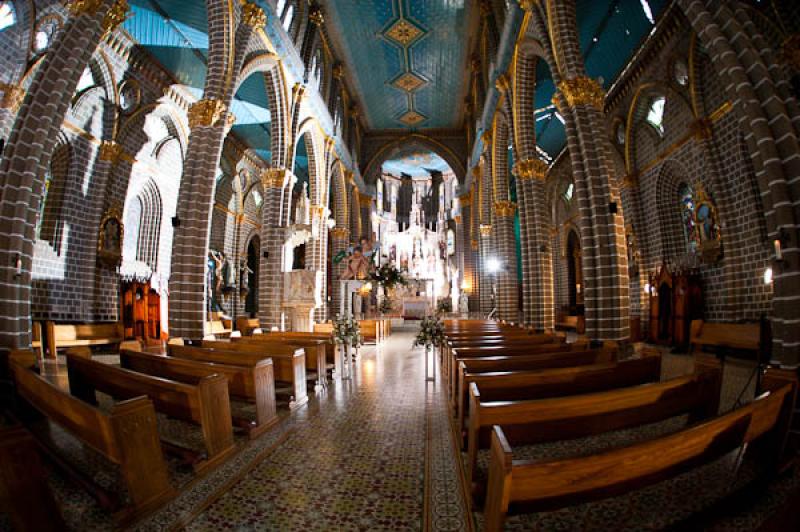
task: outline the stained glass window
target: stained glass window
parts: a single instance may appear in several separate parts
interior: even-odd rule
[[[16,14],[13,6],[10,1],[0,1],[0,30],[3,30],[16,24]]]
[[[696,225],[695,214],[696,205],[694,196],[694,192],[690,186],[684,183],[679,189],[681,220],[688,250],[692,252],[696,251],[700,240],[700,236]]]
[[[664,128],[663,121],[665,105],[665,97],[661,96],[657,96],[652,99],[648,110],[646,119],[649,124],[657,130],[660,135],[664,135]]]
[[[564,192],[564,196],[567,201],[571,201],[572,198],[574,193],[574,183],[569,183]]]
[[[288,32],[290,30],[293,19],[294,13],[294,5],[289,5],[285,13],[283,21],[283,25],[284,29]]]

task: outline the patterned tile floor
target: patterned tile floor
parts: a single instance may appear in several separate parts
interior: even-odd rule
[[[422,351],[410,349],[416,325],[399,329],[379,347],[363,347],[351,381],[334,381],[328,389],[313,395],[308,405],[285,415],[276,427],[256,440],[239,442],[240,448],[234,457],[204,476],[186,479],[179,496],[134,527],[138,530],[432,530],[481,530],[481,514],[467,511],[460,461],[441,383],[425,383]],[[693,494],[706,488],[703,477],[694,474],[672,485],[663,483],[636,496],[510,520],[509,529],[599,529],[612,528],[653,529],[667,525],[675,515],[658,511],[661,500],[697,502]],[[112,519],[95,508],[92,500],[54,475],[53,484],[71,530],[112,530]],[[793,476],[767,491],[764,503],[742,510],[719,528],[727,530],[749,530],[761,522],[800,482]],[[724,376],[722,409],[730,408],[741,390],[746,387],[751,368],[745,364],[728,363]],[[690,357],[665,354],[662,378],[669,378],[693,370]],[[723,461],[709,468],[711,476],[724,479],[728,471]],[[0,514],[0,531],[6,529]],[[753,396],[748,388],[744,397]]]

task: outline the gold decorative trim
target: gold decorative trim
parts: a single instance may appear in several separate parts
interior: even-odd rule
[[[515,214],[517,205],[511,201],[501,200],[503,201],[496,201],[494,205],[497,215],[501,217],[510,217]]]
[[[309,20],[316,26],[320,26],[324,24],[324,15],[321,9],[318,5],[315,5],[310,8],[309,16]]]
[[[472,239],[471,242],[471,249],[474,251],[478,251],[479,247],[479,245],[478,240],[474,239]]]
[[[495,84],[496,89],[502,93],[504,93],[508,91],[510,87],[510,81],[508,76],[505,72],[497,77]]]
[[[260,28],[265,26],[267,18],[263,10],[257,5],[249,2],[242,5],[242,22],[246,25],[252,28]]]
[[[216,125],[226,112],[226,106],[221,100],[213,99],[201,99],[190,106],[188,113],[189,127],[193,130],[198,127],[210,127]],[[225,120],[229,120],[228,116]]]
[[[350,232],[348,228],[340,227],[334,227],[331,231],[331,236],[334,238],[345,239],[349,238]]]
[[[545,161],[538,159],[521,159],[514,166],[518,180],[523,181],[534,179],[545,181],[549,167]]]
[[[565,80],[558,84],[558,92],[563,95],[569,108],[584,105],[590,105],[603,112],[605,93],[600,84],[594,79],[584,76],[580,76],[575,78]],[[553,102],[558,108],[559,104],[558,94],[553,96]]]
[[[344,77],[345,72],[344,67],[342,63],[336,63],[333,68],[332,70],[332,74],[335,79],[340,80]]]
[[[490,130],[485,130],[481,135],[481,141],[486,145],[491,144],[492,138],[492,134]]]
[[[284,185],[287,173],[286,168],[270,168],[262,171],[261,178],[262,185],[266,188],[282,188]]]
[[[690,124],[690,129],[694,132],[694,137],[698,140],[708,140],[712,138],[712,127],[711,129],[712,122],[710,118],[702,118],[696,120]]]
[[[0,108],[4,108],[9,110],[13,113],[16,113],[20,108],[25,96],[25,90],[18,85],[8,84],[0,82],[0,89],[5,93],[0,103]]]
[[[102,141],[99,150],[98,156],[99,160],[112,163],[117,163],[122,156],[123,150],[121,145],[113,141]]]
[[[300,83],[296,83],[292,88],[293,100],[297,102],[301,102],[305,95],[305,86]]]
[[[322,205],[316,204],[312,204],[309,208],[310,214],[312,218],[316,217],[317,218],[323,218],[325,214],[326,207]]]
[[[479,227],[480,235],[483,237],[487,237],[491,236],[492,229],[492,225],[488,224],[481,224]]]
[[[632,173],[623,177],[621,188],[626,189],[635,188],[639,186],[639,177],[638,173]]]
[[[454,220],[456,224],[461,224],[463,220],[461,215],[457,215],[453,217],[453,221]]]
[[[518,0],[519,5],[522,10],[528,12],[533,10],[535,6],[539,4],[539,0]]]
[[[372,197],[368,195],[364,194],[359,194],[359,205],[362,207],[370,207],[372,204]]]

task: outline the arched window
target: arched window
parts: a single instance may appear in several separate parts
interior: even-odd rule
[[[87,66],[84,70],[78,83],[75,90],[76,94],[80,93],[91,87],[95,86],[95,81],[91,69]]]
[[[0,30],[3,30],[16,24],[17,20],[16,13],[14,8],[12,2],[8,1],[4,1],[0,0]]]
[[[286,0],[278,0],[276,8],[276,12],[280,18],[286,5]]]
[[[684,183],[679,186],[680,212],[682,225],[687,248],[691,252],[695,252],[700,240],[697,226],[695,220],[695,211],[696,205],[695,203],[694,192],[688,184]]]
[[[658,132],[661,137],[664,133],[664,128],[663,121],[665,105],[665,96],[655,96],[650,102],[646,118],[647,122]]]
[[[286,9],[285,13],[283,17],[283,27],[285,31],[289,32],[292,24],[294,13],[294,5],[289,5]]]
[[[157,271],[160,239],[160,234],[163,206],[159,190],[153,181],[149,181],[139,195],[139,199],[141,203],[141,214],[137,248],[136,259],[147,264],[153,271]]]

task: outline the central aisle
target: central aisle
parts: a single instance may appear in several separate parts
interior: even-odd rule
[[[287,434],[266,457],[260,460],[187,527],[193,530],[217,530],[222,528],[272,530],[381,530],[464,529],[463,501],[452,448],[453,443],[439,382],[426,384],[424,378],[423,350],[411,350],[416,325],[395,331],[380,347],[363,346],[352,381],[337,381],[291,417]]]

